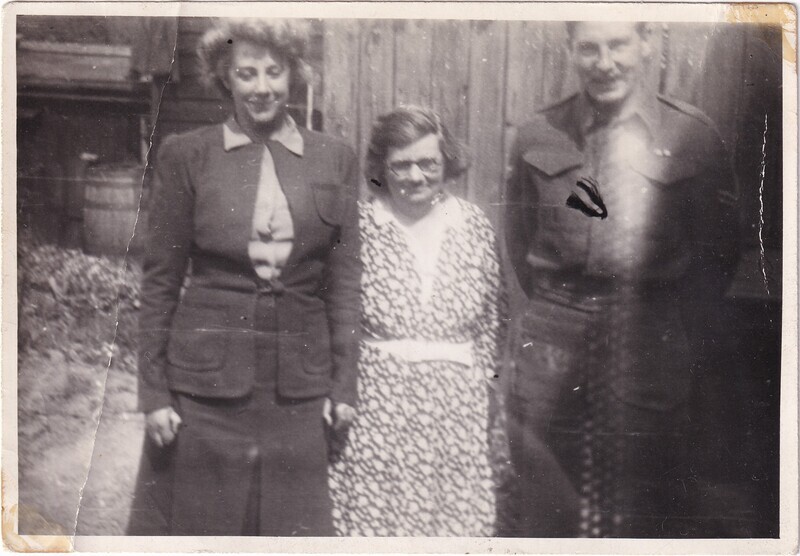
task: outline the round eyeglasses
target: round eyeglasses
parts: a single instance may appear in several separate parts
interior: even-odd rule
[[[390,162],[386,165],[397,177],[407,177],[410,175],[412,168],[416,165],[422,173],[429,176],[437,173],[442,166],[442,162],[435,158],[424,158],[416,160],[398,160]]]

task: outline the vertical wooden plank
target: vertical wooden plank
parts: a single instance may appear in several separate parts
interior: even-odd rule
[[[507,26],[507,66],[505,82],[503,137],[503,179],[501,184],[500,201],[503,205],[497,209],[500,215],[504,213],[505,185],[511,170],[510,150],[517,136],[517,128],[532,118],[535,106],[537,85],[540,74],[534,74],[531,70],[536,64],[539,52],[540,42],[534,39],[534,34],[537,28],[528,29],[526,21],[508,21]]]
[[[649,38],[651,51],[645,85],[648,93],[654,95],[660,93],[661,77],[666,61],[664,57],[664,36],[666,29],[666,24],[662,23],[650,23],[651,34]]]
[[[518,127],[533,118],[537,110],[542,107],[543,98],[541,82],[544,78],[543,63],[546,49],[552,47],[543,41],[544,23],[529,21],[510,21],[508,25],[508,46],[505,94],[505,117],[503,135],[503,165],[504,173],[500,198],[502,203],[498,208],[501,224],[497,229],[500,240],[512,317],[516,319],[520,309],[526,306],[526,297],[516,278],[516,274],[507,256],[505,235],[515,231],[505,229],[503,214],[505,210],[505,186],[511,167],[510,153],[511,147],[516,138]]]
[[[546,50],[554,46],[545,43],[544,36],[544,23],[532,21],[513,21],[508,23],[508,75],[506,97],[506,119],[512,125],[517,125],[532,118],[534,113],[542,107],[543,99],[542,82],[545,78],[543,71],[543,63]]]
[[[732,141],[737,119],[736,108],[740,102],[743,61],[743,27],[739,26],[691,23],[678,23],[669,27],[664,89],[665,93],[695,105],[709,115],[718,125],[725,141]]]
[[[325,132],[343,138],[355,145],[358,140],[358,66],[359,26],[354,20],[325,20],[324,43],[324,57],[323,61],[324,73],[322,102]]]
[[[547,45],[543,52],[541,92],[543,104],[547,105],[560,99],[577,90],[577,80],[572,66],[566,25],[562,22],[544,22],[542,30],[543,44]]]
[[[747,27],[743,25],[709,24],[709,42],[703,67],[702,77],[698,82],[697,104],[716,124],[725,142],[732,150],[736,137],[736,131],[739,118],[738,110],[742,95],[742,71],[744,67],[744,33]]]
[[[696,103],[695,95],[697,90],[697,82],[701,77],[705,63],[707,47],[709,38],[707,25],[692,23],[670,23],[668,29],[665,46],[667,50],[662,82],[662,92],[668,95],[693,104]]]
[[[510,148],[515,139],[517,127],[532,119],[537,109],[541,108],[542,98],[541,82],[543,78],[542,65],[544,49],[549,47],[542,42],[542,22],[510,21],[508,25],[508,37],[507,76],[505,90],[504,154],[504,180],[508,175],[510,162],[508,158]]]
[[[467,101],[469,82],[470,21],[437,21],[433,23],[432,66],[432,107],[438,111],[453,134],[463,140],[467,140],[468,120],[468,110]]]
[[[391,110],[393,106],[394,82],[393,83],[394,32],[391,21],[383,20],[365,20],[360,23],[361,27],[359,53],[361,59],[358,80],[360,90],[359,111],[359,122],[360,136],[359,149],[360,161],[364,159],[371,129],[378,116]]]
[[[429,106],[431,101],[432,39],[432,22],[424,20],[397,20],[395,24],[395,104],[415,104],[425,106]]]
[[[500,201],[504,174],[503,153],[504,95],[506,64],[507,23],[500,21],[474,21],[471,26],[471,39],[469,88],[469,143],[474,154],[474,164],[470,170],[468,182],[468,197],[483,207],[492,221],[497,224],[499,220],[498,205]]]
[[[323,63],[324,55],[324,22],[321,20],[312,20],[312,31],[310,43],[307,56],[309,62],[312,67],[312,78],[311,83],[313,87],[313,107],[315,111],[320,111],[322,104],[323,81],[324,71]]]
[[[464,142],[468,142],[468,112],[467,99],[469,83],[469,57],[470,23],[466,21],[435,21],[432,26],[432,79],[431,83],[432,107],[437,111],[452,134],[459,140]],[[467,192],[467,177],[463,176],[450,186],[454,193],[465,197]]]

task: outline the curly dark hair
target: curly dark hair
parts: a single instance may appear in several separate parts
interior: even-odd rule
[[[388,189],[382,186],[385,182],[386,158],[390,149],[405,147],[430,134],[436,135],[439,139],[439,145],[444,161],[444,179],[453,179],[462,175],[469,167],[469,157],[466,147],[454,138],[435,111],[420,106],[403,106],[379,117],[372,128],[365,161],[365,177],[371,192],[380,195],[385,195]]]
[[[286,62],[290,69],[290,91],[292,95],[296,94],[310,81],[311,75],[310,67],[305,60],[306,47],[309,39],[309,23],[302,20],[279,19],[235,18],[218,18],[199,40],[197,47],[197,52],[200,59],[202,75],[206,83],[216,87],[225,97],[230,97],[230,93],[223,80],[228,70],[235,41],[247,41],[267,48]]]

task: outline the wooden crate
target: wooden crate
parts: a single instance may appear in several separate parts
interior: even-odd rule
[[[129,80],[131,68],[131,50],[130,46],[93,44],[63,43],[36,41],[21,41],[17,47],[17,73],[18,79],[30,78],[52,80],[104,82],[117,82]]]

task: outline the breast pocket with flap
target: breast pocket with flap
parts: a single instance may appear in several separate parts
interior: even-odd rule
[[[577,217],[574,210],[567,207],[566,202],[575,185],[576,179],[583,164],[583,159],[581,153],[577,151],[562,152],[558,151],[532,150],[525,153],[523,157],[528,167],[531,182],[535,185],[536,191],[537,217],[543,225],[566,225],[570,223],[576,224],[584,220]]]
[[[696,161],[683,156],[660,156],[649,152],[646,156],[637,157],[629,162],[632,170],[647,179],[649,211],[649,224],[645,235],[664,241],[677,241],[690,225],[689,218],[691,214],[692,181],[697,178],[700,168]],[[714,202],[711,198],[707,202]]]

